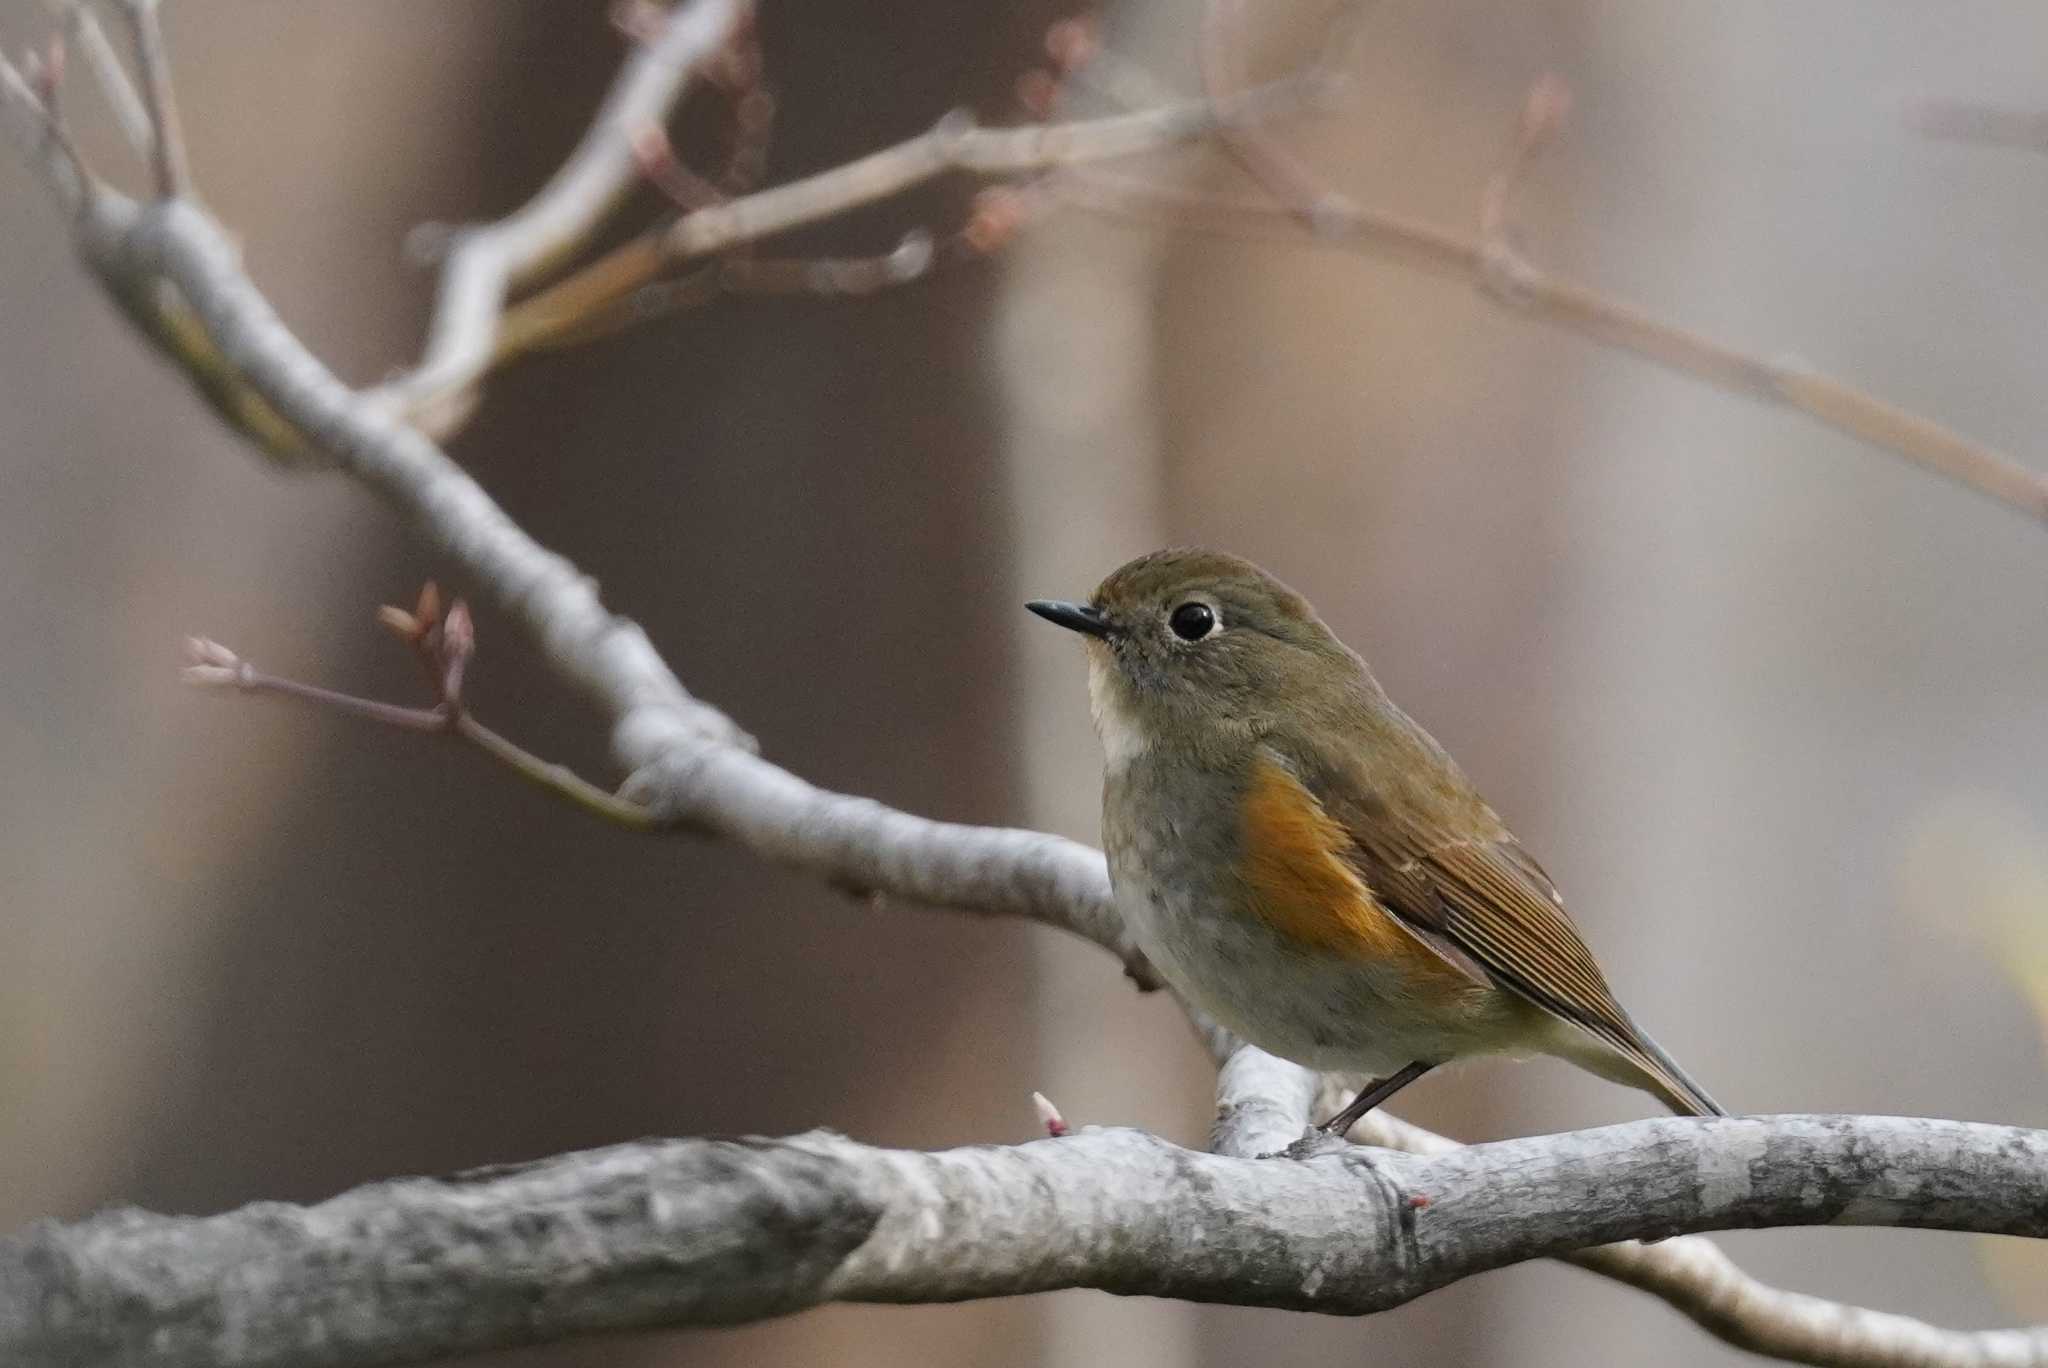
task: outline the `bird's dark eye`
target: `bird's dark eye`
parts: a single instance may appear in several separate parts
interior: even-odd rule
[[[1214,630],[1216,623],[1215,613],[1208,605],[1191,600],[1176,607],[1170,615],[1169,624],[1176,636],[1191,642],[1201,640]]]

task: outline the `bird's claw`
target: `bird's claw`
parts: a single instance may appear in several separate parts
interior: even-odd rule
[[[1307,1128],[1299,1139],[1284,1149],[1266,1157],[1283,1158],[1299,1161],[1348,1150],[1354,1147],[1340,1137],[1333,1136],[1316,1126]]]

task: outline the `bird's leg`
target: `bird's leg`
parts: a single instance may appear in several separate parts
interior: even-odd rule
[[[1368,1112],[1435,1067],[1432,1063],[1418,1061],[1410,1064],[1390,1076],[1369,1083],[1349,1105],[1318,1128],[1325,1135],[1342,1137]]]

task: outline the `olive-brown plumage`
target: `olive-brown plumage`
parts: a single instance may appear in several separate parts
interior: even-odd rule
[[[1621,1009],[1551,882],[1439,746],[1388,699],[1359,657],[1338,641],[1300,596],[1249,562],[1213,551],[1168,550],[1135,559],[1106,578],[1087,605],[1034,601],[1032,610],[1086,637],[1092,708],[1105,751],[1104,836],[1118,904],[1142,947],[1179,991],[1253,1044],[1311,1067],[1367,1072],[1379,1080],[1329,1124],[1343,1128],[1409,1080],[1450,1059],[1481,1053],[1549,1053],[1653,1094],[1679,1113],[1720,1114],[1721,1110]]]

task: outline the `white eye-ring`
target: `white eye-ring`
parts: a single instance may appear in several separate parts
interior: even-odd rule
[[[1219,626],[1218,614],[1210,605],[1198,600],[1190,600],[1175,607],[1169,616],[1168,625],[1175,635],[1184,641],[1193,642],[1201,640],[1213,633]]]

